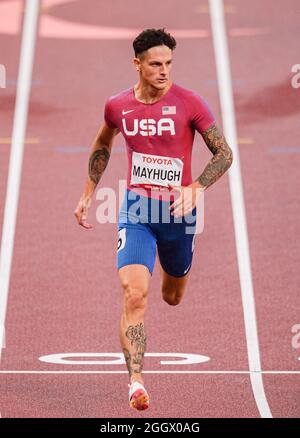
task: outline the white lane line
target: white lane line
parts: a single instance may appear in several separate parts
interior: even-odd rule
[[[248,356],[249,369],[259,372],[250,374],[252,389],[260,415],[267,418],[272,418],[272,414],[266,397],[262,377],[257,325],[254,296],[249,249],[247,228],[239,154],[232,89],[231,76],[224,15],[223,0],[209,0],[211,22],[216,63],[221,107],[224,132],[226,138],[233,151],[234,161],[229,171],[229,181],[234,224],[236,248],[239,272],[244,318]]]
[[[32,72],[39,6],[39,0],[31,0],[25,2],[25,13],[21,48],[16,101],[13,126],[12,141],[10,156],[6,197],[4,213],[0,258],[0,360],[4,341],[5,329],[5,321],[11,269],[13,254],[14,240],[20,185],[25,135],[26,131],[28,107]]]
[[[155,370],[147,371],[147,370],[142,372],[145,374],[208,374],[225,375],[229,374],[234,375],[248,375],[255,374],[278,375],[300,375],[300,371],[231,371],[221,370],[209,371],[191,370],[187,371],[179,370]],[[0,370],[0,374],[47,374],[51,375],[60,374],[122,374],[128,374],[128,370],[104,370],[100,371],[86,370],[87,371],[81,370],[76,371],[66,370],[46,370],[48,371],[42,370]]]

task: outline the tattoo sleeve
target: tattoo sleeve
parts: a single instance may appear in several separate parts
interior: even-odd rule
[[[146,336],[144,327],[143,322],[134,326],[129,326],[126,331],[125,335],[129,339],[130,343],[130,352],[129,349],[123,348],[125,358],[127,367],[131,377],[135,373],[141,373],[143,366],[143,359],[145,351],[146,345]]]
[[[89,176],[92,181],[97,185],[106,167],[110,157],[110,152],[108,148],[106,147],[102,147],[100,148],[95,150],[91,155],[89,159]]]
[[[224,136],[215,124],[210,128],[202,133],[203,138],[207,146],[213,154],[212,158],[207,165],[202,173],[197,179],[200,184],[206,188],[214,183],[228,170],[232,163],[233,158],[231,149],[228,145]]]

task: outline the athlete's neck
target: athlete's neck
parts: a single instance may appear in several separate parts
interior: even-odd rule
[[[140,82],[136,85],[134,86],[134,90],[135,98],[139,101],[143,103],[150,104],[154,103],[158,101],[168,92],[172,85],[172,81],[170,80],[167,84],[165,88],[160,90],[155,88],[149,84],[144,84]]]

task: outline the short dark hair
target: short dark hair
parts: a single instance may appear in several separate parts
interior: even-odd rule
[[[147,29],[143,31],[137,36],[133,42],[133,46],[136,57],[151,48],[156,46],[165,45],[173,51],[176,47],[176,40],[170,34],[166,32],[164,28],[160,29]]]

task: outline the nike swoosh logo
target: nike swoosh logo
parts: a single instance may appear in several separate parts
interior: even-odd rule
[[[123,115],[125,115],[133,111],[134,111],[134,109],[132,110],[124,111],[123,109],[122,114]]]

